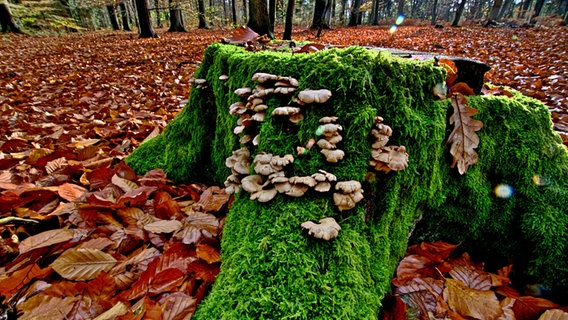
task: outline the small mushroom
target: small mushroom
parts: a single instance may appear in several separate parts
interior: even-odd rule
[[[249,100],[245,106],[246,108],[250,110],[254,110],[258,105],[263,104],[264,104],[264,100],[260,98],[254,98],[250,100]]]
[[[305,185],[309,187],[314,187],[317,183],[317,182],[313,177],[309,176],[296,176],[289,178],[289,182],[293,184],[300,184]]]
[[[296,124],[303,120],[304,118],[304,116],[300,113],[294,113],[289,116],[289,121],[295,124]]]
[[[341,181],[336,183],[335,189],[345,194],[353,193],[358,190],[361,190],[362,187],[360,182],[355,180],[351,180],[349,181]]]
[[[342,192],[335,192],[333,195],[334,202],[338,207],[340,211],[348,210],[354,208],[357,203],[363,199],[363,195],[361,186],[360,182],[353,180],[349,181],[341,181],[336,184],[335,189]]]
[[[338,134],[338,131],[342,131],[343,129],[341,125],[332,123],[326,123],[318,127],[318,132],[322,132],[320,133],[327,137],[332,137]]]
[[[259,122],[263,122],[265,118],[265,112],[256,112],[251,118],[251,120]]]
[[[296,91],[296,88],[294,87],[285,87],[281,86],[274,89],[274,93],[279,94],[287,95],[291,94]]]
[[[301,109],[297,107],[285,106],[281,107],[279,107],[275,108],[272,112],[272,115],[289,115],[293,114],[298,113],[302,110]]]
[[[270,161],[271,165],[281,167],[283,167],[289,164],[294,162],[294,158],[293,155],[289,154],[288,154],[283,157],[277,156],[273,156]]]
[[[330,137],[327,137],[326,140],[331,143],[335,145],[342,141],[342,136],[338,134],[334,135]]]
[[[349,194],[334,193],[333,196],[334,202],[340,211],[348,210],[354,208],[356,204],[352,198]]]
[[[259,104],[255,106],[254,105],[253,111],[258,112],[263,111],[269,108],[268,107],[266,104],[261,104],[263,103]]]
[[[327,102],[332,95],[331,91],[330,91],[326,89],[322,89],[318,90],[304,90],[298,93],[298,99],[302,102],[306,104],[317,103],[323,103]]]
[[[251,175],[244,177],[241,181],[241,185],[244,190],[250,193],[253,193],[258,191],[262,189],[263,185],[262,176],[258,175]]]
[[[258,133],[253,139],[252,143],[253,143],[254,146],[257,146],[260,140],[260,136]]]
[[[262,99],[269,95],[270,94],[274,93],[275,89],[273,88],[271,88],[257,87],[248,98],[249,101],[253,99],[258,98]]]
[[[227,194],[231,194],[238,193],[240,190],[241,186],[241,182],[237,175],[233,174],[229,175],[224,183],[225,187],[226,187],[225,191]]]
[[[263,203],[268,202],[274,198],[278,192],[275,188],[270,188],[272,189],[266,189],[268,190],[262,189],[260,190],[251,194],[250,199],[252,200],[256,200],[259,202]]]
[[[338,119],[338,117],[334,116],[325,116],[327,117],[323,117],[318,121],[321,123],[332,123],[337,121]]]
[[[207,83],[206,79],[194,79],[193,81],[196,85],[196,87],[200,89],[205,88],[207,87]]]
[[[286,195],[294,197],[300,197],[304,195],[307,192],[309,188],[307,185],[301,184],[289,184],[291,185],[289,190],[285,192]]]
[[[257,72],[252,76],[252,80],[261,83],[263,83],[267,81],[272,80],[276,81],[278,78],[278,76],[271,74],[267,73]]]
[[[327,217],[319,220],[319,225],[311,221],[307,221],[301,224],[301,228],[308,230],[308,234],[313,236],[313,237],[325,240],[329,240],[338,236],[338,232],[342,229],[337,223],[335,219],[331,217]]]
[[[219,80],[222,81],[227,81],[229,77],[227,77],[229,76],[224,74],[220,76],[219,75]]]
[[[241,144],[245,144],[251,141],[252,140],[252,136],[250,134],[246,134],[242,136],[239,140],[239,141]]]
[[[238,115],[244,114],[247,110],[244,103],[242,102],[235,102],[229,106],[229,112],[231,115],[240,114]]]
[[[323,182],[318,182],[314,188],[317,192],[328,192],[331,188],[331,183],[330,183],[326,181],[321,181]]]
[[[240,88],[235,90],[234,93],[238,95],[239,96],[243,97],[247,97],[252,93],[252,89],[247,87],[243,87],[245,88]]]
[[[322,149],[329,149],[329,150],[337,148],[336,147],[336,145],[332,143],[325,139],[320,139],[319,141],[318,139],[317,145]]]
[[[345,154],[343,150],[337,149],[332,150],[328,149],[323,149],[319,151],[326,157],[326,162],[336,163],[340,160],[342,160]]]

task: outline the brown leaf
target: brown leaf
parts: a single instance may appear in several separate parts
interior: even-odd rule
[[[444,299],[450,308],[463,316],[484,320],[489,320],[496,319],[504,314],[497,297],[493,291],[472,289],[465,286],[461,281],[450,279],[446,279],[443,295]]]
[[[254,41],[258,36],[259,38],[259,34],[253,31],[253,30],[246,26],[240,26],[235,28],[232,32],[230,37],[226,40],[227,43],[234,44],[244,44],[248,42]]]
[[[558,309],[551,309],[553,310],[548,310],[546,311],[540,316],[538,320],[568,320],[568,312],[563,311]]]
[[[310,43],[306,44],[299,49],[294,51],[294,53],[312,53],[323,50],[325,49],[325,45],[317,43]]]
[[[470,118],[478,112],[476,109],[467,106],[467,101],[463,95],[459,94],[454,94],[451,99],[454,112],[450,118],[450,124],[454,124],[454,128],[445,144],[451,144],[450,151],[453,157],[452,169],[457,164],[459,173],[463,175],[467,170],[469,165],[477,164],[478,156],[474,149],[479,145],[479,137],[475,132],[480,130],[484,125],[481,121]]]
[[[87,191],[86,189],[78,185],[70,183],[66,183],[64,184],[59,186],[58,191],[59,196],[64,199],[70,202],[75,202],[81,200],[82,200],[84,195]]]
[[[121,189],[126,193],[138,188],[138,186],[135,182],[119,177],[116,173],[111,179],[112,183],[117,186]]]
[[[182,292],[175,292],[160,300],[159,303],[163,313],[164,320],[174,320],[189,319],[196,309],[197,303],[196,299]]]
[[[395,289],[395,293],[401,297],[409,307],[419,310],[421,316],[425,317],[430,313],[435,313],[438,309],[438,302],[441,298],[443,287],[443,280],[435,280],[432,278],[414,278],[403,285]]]
[[[82,248],[70,248],[58,257],[51,265],[54,270],[64,278],[71,280],[80,281],[88,280],[96,278],[99,273],[103,271],[108,271],[116,264],[117,260],[108,254],[96,249]]]
[[[391,294],[387,294],[382,301],[383,306],[382,313],[383,315],[382,320],[407,320],[407,310],[406,305],[400,297]]]
[[[464,253],[461,257],[452,261],[453,268],[449,272],[453,279],[461,281],[463,284],[469,288],[479,290],[489,290],[492,285],[492,279],[490,274],[473,266],[467,253]]]
[[[454,83],[457,80],[458,76],[457,74],[458,70],[455,64],[452,60],[444,58],[442,58],[438,60],[438,64],[446,69],[446,81],[447,85],[451,87]]]
[[[202,243],[196,245],[196,252],[198,257],[204,260],[209,264],[219,262],[221,261],[221,257],[219,252],[218,249],[208,244]]]
[[[448,94],[452,95],[456,93],[460,93],[464,95],[472,96],[475,95],[474,91],[469,86],[469,85],[464,82],[459,82],[450,87],[450,93]]]
[[[76,302],[81,299],[78,297],[55,297],[43,294],[30,299],[23,303],[20,307],[24,314],[17,319],[23,320],[54,319],[68,319],[67,315],[73,308]]]
[[[536,319],[545,311],[550,309],[554,309],[560,307],[555,303],[543,298],[528,296],[523,296],[515,299],[515,304],[513,305],[513,309],[515,316],[517,320],[532,320]]]
[[[17,291],[22,287],[27,284],[34,279],[41,279],[52,273],[53,270],[49,267],[42,269],[36,264],[30,264],[26,266],[18,269],[10,274],[2,274],[0,277],[0,295],[4,295],[5,297],[9,297]]]
[[[224,205],[228,203],[230,196],[226,193],[224,189],[215,186],[206,189],[201,195],[200,199],[197,203],[201,206],[201,210],[206,213],[208,212],[215,213],[220,211]]]
[[[158,220],[144,225],[144,230],[154,233],[169,233],[174,232],[180,230],[182,226],[182,222],[181,222],[177,220]]]
[[[21,255],[35,249],[44,247],[48,247],[57,244],[66,242],[71,240],[76,235],[72,230],[64,229],[56,229],[52,230],[49,230],[29,237],[21,241],[19,245],[19,251]]]

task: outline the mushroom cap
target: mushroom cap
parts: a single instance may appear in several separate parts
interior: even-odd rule
[[[342,136],[339,134],[335,134],[331,136],[326,136],[326,140],[331,143],[335,145],[340,142],[342,141]]]
[[[292,77],[279,77],[278,81],[275,84],[276,87],[282,86],[287,87],[291,86],[293,87],[297,87],[299,84],[298,80]]]
[[[262,189],[262,183],[263,185],[262,176],[258,175],[250,175],[241,179],[241,185],[244,190],[250,193],[253,193],[258,191]]]
[[[389,139],[389,137],[384,135],[381,137],[376,139],[376,141],[371,145],[372,149],[379,149],[383,147],[388,143]]]
[[[254,98],[250,100],[249,100],[245,106],[247,109],[254,110],[256,107],[257,106],[264,103],[264,100],[260,98]]]
[[[298,99],[304,103],[310,104],[311,103],[322,103],[327,102],[332,95],[331,91],[327,90],[328,89],[311,90],[307,89],[307,90],[300,91],[298,95]]]
[[[303,114],[299,113],[294,113],[290,115],[289,116],[289,121],[295,124],[298,123],[304,119],[304,118]]]
[[[392,134],[392,129],[390,126],[380,123],[382,124],[377,124],[376,126],[380,134],[386,135],[390,137]]]
[[[334,116],[325,116],[327,117],[323,117],[318,121],[321,123],[329,123],[336,122],[338,119],[338,117]]]
[[[389,163],[387,164],[390,169],[395,170],[403,170],[407,168],[408,166],[408,155],[404,146],[401,146],[397,148],[392,148],[392,149],[389,153]]]
[[[375,116],[374,119],[375,123],[377,124],[383,121],[384,119],[380,116]]]
[[[220,76],[219,77],[218,79],[222,81],[224,81],[228,80],[229,76],[225,74],[224,74]]]
[[[281,106],[283,107],[279,107],[275,108],[272,112],[272,115],[290,115],[296,113],[298,113],[302,110],[298,107],[286,106]]]
[[[241,144],[245,144],[251,141],[252,140],[252,136],[250,134],[246,134],[242,136],[239,140],[239,141]]]
[[[326,123],[320,126],[322,134],[326,136],[331,136],[335,134],[339,131],[342,131],[343,129],[341,125],[333,123]]]
[[[289,95],[290,94],[296,91],[296,89],[295,87],[285,86],[280,86],[274,89],[274,93],[279,94]]]
[[[259,163],[255,165],[254,169],[257,174],[263,175],[267,176],[281,170],[281,168],[276,168],[268,163],[268,164],[263,163]]]
[[[243,132],[245,128],[245,126],[243,125],[239,125],[241,126],[237,126],[233,129],[233,133],[236,135],[237,135]]]
[[[272,155],[265,152],[258,153],[255,157],[253,162],[256,164],[262,163],[263,164],[269,164],[273,156]]]
[[[263,122],[265,118],[265,112],[257,112],[251,117],[251,121],[252,120],[259,122]]]
[[[323,173],[328,181],[333,182],[337,181],[337,177],[335,175],[324,170],[319,169],[318,172]]]
[[[297,146],[296,149],[298,155],[304,155],[302,154],[306,153],[306,148],[299,146]]]
[[[320,169],[319,171],[311,175],[318,183],[321,182],[328,181],[333,182],[337,180],[337,177],[334,175],[326,171]]]
[[[300,184],[305,185],[309,187],[314,187],[317,183],[317,182],[313,177],[309,176],[296,176],[289,178],[290,183],[295,184]]]
[[[319,220],[319,225],[311,221],[307,221],[301,224],[301,228],[308,230],[308,234],[316,238],[327,240],[337,237],[338,233],[341,229],[341,228],[337,223],[334,218],[329,217]]]
[[[276,166],[283,167],[289,164],[294,162],[294,157],[290,154],[288,154],[282,157],[278,156],[273,156],[271,160],[270,161],[271,165]]]
[[[239,96],[243,97],[247,97],[252,93],[252,89],[247,87],[243,87],[245,88],[240,88],[235,90],[234,93],[238,95]]]
[[[274,80],[274,81],[278,80],[279,77],[277,75],[269,74],[270,73],[257,72],[252,76],[252,80],[255,81],[262,83],[263,83],[270,80]]]
[[[343,150],[338,149],[332,150],[327,149],[323,149],[319,151],[326,157],[326,162],[336,163],[340,160],[342,160],[345,154]]]
[[[273,88],[265,88],[261,89],[257,87],[257,89],[253,90],[252,96],[251,94],[248,98],[249,102],[250,101],[257,98],[263,98],[270,94],[274,93],[275,89]]]
[[[322,149],[335,149],[336,147],[336,145],[332,143],[325,139],[321,139],[317,141],[317,145]]]
[[[250,165],[246,159],[244,159],[240,158],[239,161],[236,162],[232,168],[233,170],[239,174],[249,174],[249,167]]]
[[[268,107],[266,104],[261,104],[263,103],[256,105],[253,109],[253,111],[257,112],[264,111],[269,108]]]
[[[232,115],[238,114],[242,114],[246,112],[247,110],[244,103],[239,101],[234,103],[229,106],[229,113]]]
[[[335,189],[341,191],[345,194],[353,193],[358,190],[361,190],[362,187],[360,182],[355,180],[351,180],[347,181],[341,181],[336,183]]]
[[[333,193],[333,197],[335,205],[337,206],[340,211],[348,210],[354,208],[356,204],[349,194],[335,193]]]
[[[273,189],[264,190],[260,190],[251,194],[250,199],[252,200],[256,200],[263,203],[267,202],[271,200],[275,197],[278,192],[275,188],[271,188]]]
[[[259,142],[260,138],[260,136],[258,133],[253,139],[252,144],[253,142],[253,145],[257,146]]]
[[[314,190],[318,191],[319,192],[327,192],[331,189],[331,185],[329,182],[325,181],[321,182],[318,182],[314,188]]]
[[[276,190],[280,193],[282,193],[286,194],[292,187],[292,185],[288,182],[287,178],[286,181],[280,182],[274,182],[274,186]]]
[[[294,197],[300,197],[302,196],[307,192],[309,188],[307,185],[301,184],[291,184],[291,186],[289,190],[285,192],[286,195]]]

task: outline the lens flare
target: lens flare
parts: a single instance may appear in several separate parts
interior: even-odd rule
[[[501,183],[494,188],[494,192],[497,197],[505,199],[512,197],[514,193],[514,188],[511,186],[507,184]]]
[[[534,174],[532,178],[533,183],[539,186],[549,186],[551,183],[550,179],[548,177],[537,174]]]
[[[390,28],[389,32],[392,34],[394,34],[396,32],[397,28],[397,27],[398,26],[394,25]]]
[[[401,25],[403,23],[404,19],[405,18],[403,14],[402,14],[398,16],[395,23],[397,25]]]

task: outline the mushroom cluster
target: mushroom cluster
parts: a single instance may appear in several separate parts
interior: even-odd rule
[[[193,78],[189,80],[191,81],[190,82],[197,86],[196,87],[196,88],[201,89],[207,88],[207,83],[206,79],[199,79]]]
[[[225,160],[225,165],[231,169],[231,174],[224,183],[226,190],[228,194],[238,193],[240,189],[241,183],[241,177],[249,174],[250,162],[250,154],[249,150],[245,147],[239,149],[232,152],[232,155]]]
[[[408,155],[405,146],[386,146],[392,133],[392,129],[383,123],[382,124],[383,118],[378,115],[375,119],[375,128],[372,129],[371,133],[375,140],[372,146],[370,166],[374,167],[375,170],[387,173],[393,170],[404,170],[408,165]]]
[[[247,101],[239,101],[234,103],[229,106],[229,112],[233,115],[239,115],[236,126],[233,131],[236,135],[243,134],[239,141],[240,143],[245,144],[252,141],[253,145],[258,145],[259,139],[257,127],[253,123],[259,123],[264,121],[268,107],[265,103],[265,99],[270,95],[275,94],[289,95],[296,91],[298,85],[298,81],[291,77],[285,77],[264,73],[255,73],[251,79],[259,83],[254,89],[246,87],[237,89],[233,92]]]
[[[343,130],[342,126],[335,123],[338,118],[336,117],[323,117],[318,121],[323,124],[319,126],[317,131],[318,135],[322,135],[325,137],[318,140],[317,144],[321,149],[320,153],[322,153],[325,157],[327,162],[336,163],[343,158],[345,154],[343,150],[337,149],[337,143],[342,142],[342,137],[339,132]]]
[[[336,183],[335,190],[340,192],[334,192],[333,196],[334,202],[340,211],[348,210],[354,208],[356,204],[364,198],[363,193],[362,187],[360,182],[353,180],[348,181],[343,181]]]

